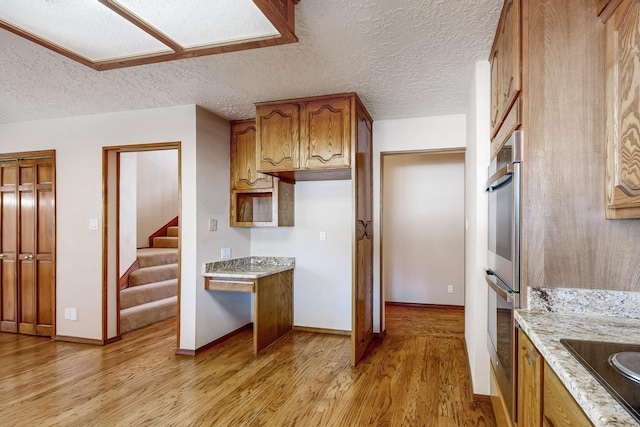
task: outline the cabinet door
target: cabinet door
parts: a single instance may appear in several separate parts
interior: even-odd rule
[[[545,364],[544,371],[544,419],[543,421],[545,426],[557,427],[564,426],[585,427],[593,425],[569,392],[547,364]]]
[[[501,66],[502,75],[501,79],[501,115],[500,120],[502,121],[521,90],[521,75],[520,71],[521,57],[520,5],[520,0],[507,0],[504,6],[505,10],[502,28],[502,38],[503,54]]]
[[[523,331],[519,329],[518,344],[518,397],[517,418],[519,427],[540,427],[542,424],[542,398],[543,364],[544,360],[540,354]]]
[[[501,106],[499,92],[500,94],[500,63],[502,48],[501,44],[502,40],[499,33],[496,38],[490,57],[490,67],[491,71],[490,78],[491,95],[490,100],[490,116],[491,134],[492,136],[497,132],[499,123],[498,121],[501,114]]]
[[[18,236],[17,227],[18,223],[17,198],[17,162],[4,163],[0,164],[0,287],[0,331],[17,333],[18,329],[18,294],[16,277],[17,253],[17,242]]]
[[[258,171],[265,172],[291,171],[299,168],[299,162],[300,108],[299,104],[282,104],[261,106],[256,107],[257,145]]]
[[[320,169],[350,167],[350,161],[352,136],[351,131],[351,98],[312,101],[303,105],[303,111],[301,121],[301,143],[302,169]]]
[[[255,121],[250,121],[232,122],[231,127],[231,181],[232,189],[241,190],[245,190],[257,188],[272,188],[273,184],[273,177],[257,172],[256,147],[256,132]]]
[[[640,218],[640,118],[637,107],[640,102],[640,42],[640,3],[633,0],[624,0],[606,24],[606,45],[607,83],[606,109],[607,123],[607,219],[623,218]]]
[[[490,114],[491,134],[493,138],[499,130],[521,90],[521,43],[520,0],[505,0],[490,56],[491,76],[491,109]]]

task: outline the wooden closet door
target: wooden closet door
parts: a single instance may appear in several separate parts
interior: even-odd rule
[[[16,201],[17,189],[17,162],[0,162],[0,332],[18,332],[17,321],[18,297],[16,277],[17,227],[17,205]]]
[[[18,258],[19,320],[18,333],[51,336],[53,332],[54,294],[55,273],[54,268],[54,171],[52,158],[20,161],[18,194],[19,208],[19,227]]]

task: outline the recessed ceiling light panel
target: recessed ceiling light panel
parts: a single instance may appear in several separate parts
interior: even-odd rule
[[[186,1],[164,0],[114,0],[113,2],[125,8],[185,48],[225,44],[243,41],[276,37],[281,35],[252,0],[194,0]]]
[[[1,0],[0,5],[0,17],[3,21],[93,61],[100,61],[116,58],[129,57],[154,53],[172,52],[169,47],[126,20],[96,1],[78,0]]]

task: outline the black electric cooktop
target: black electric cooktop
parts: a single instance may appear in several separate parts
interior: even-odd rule
[[[562,339],[560,341],[576,358],[605,388],[640,424],[640,382],[636,381],[631,374],[618,367],[614,368],[610,362],[611,358],[615,366],[617,359],[624,360],[631,354],[627,352],[640,352],[640,345],[591,341]]]

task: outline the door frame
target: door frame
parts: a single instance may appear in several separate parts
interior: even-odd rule
[[[120,315],[119,256],[119,178],[120,174],[119,165],[119,154],[125,152],[138,152],[172,150],[177,150],[178,158],[178,214],[179,228],[182,224],[181,217],[182,208],[181,199],[181,142],[167,142],[103,147],[103,230],[103,246],[102,250],[103,258],[103,290],[102,294],[103,308],[103,322],[102,341],[106,344],[122,339],[120,331]],[[181,243],[179,239],[178,250],[178,294],[176,347],[179,347],[180,337],[181,266]],[[178,236],[182,236],[181,230]]]
[[[56,185],[56,150],[40,150],[36,151],[5,153],[0,154],[0,162],[4,162],[26,160],[34,160],[46,158],[51,158],[53,165],[53,182],[52,186],[53,200],[53,214],[52,223],[53,231],[52,254],[53,281],[51,302],[52,318],[51,338],[56,337],[56,307],[57,273],[57,244],[57,228],[56,224],[57,214]],[[20,307],[16,306],[16,315]],[[16,270],[16,287],[18,278]],[[19,230],[16,229],[17,236],[19,236]],[[18,317],[15,322],[19,322]],[[16,260],[16,269],[17,267],[17,258]]]
[[[379,167],[379,190],[380,194],[379,213],[380,222],[379,253],[379,296],[380,304],[379,308],[380,312],[380,335],[386,334],[386,317],[385,312],[386,296],[386,292],[384,276],[384,247],[383,243],[384,229],[384,217],[383,213],[384,209],[384,161],[387,156],[402,155],[422,155],[463,154],[466,161],[466,147],[453,147],[449,148],[442,148],[418,150],[390,151],[380,152]]]

